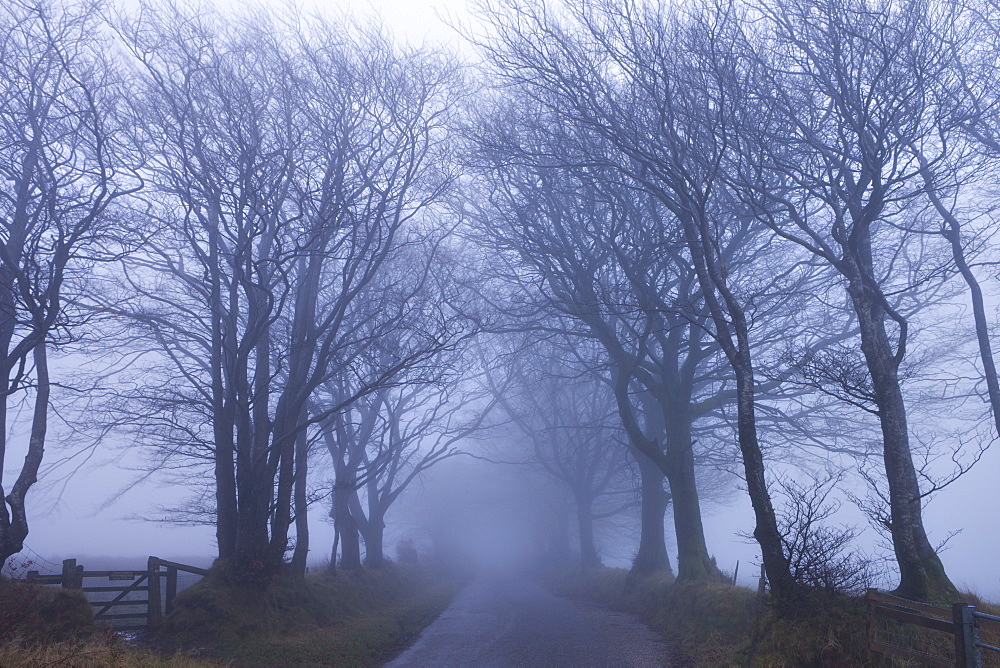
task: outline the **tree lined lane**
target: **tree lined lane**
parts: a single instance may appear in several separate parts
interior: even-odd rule
[[[611,666],[622,667],[671,666],[669,648],[655,633],[637,619],[625,613],[609,610],[595,605],[554,596],[538,585],[513,576],[492,575],[478,579],[463,590],[435,622],[425,629],[415,644],[387,666],[402,668],[435,666],[518,667],[549,667],[562,666],[585,667]]]

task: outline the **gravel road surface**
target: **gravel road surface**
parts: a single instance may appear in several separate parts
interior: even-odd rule
[[[575,667],[654,667],[671,665],[669,647],[636,617],[588,603],[555,596],[532,582],[510,575],[492,575],[480,578],[461,591],[437,620],[425,629],[414,645],[387,666],[394,668],[433,667]]]

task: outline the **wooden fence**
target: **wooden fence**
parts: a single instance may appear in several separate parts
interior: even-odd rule
[[[981,668],[984,664],[984,649],[986,653],[986,665],[995,666],[1000,665],[1000,618],[976,610],[974,606],[956,602],[950,608],[912,601],[869,589],[866,596],[868,610],[867,631],[868,651],[903,660],[916,662],[920,665],[968,668]]]
[[[208,570],[161,559],[152,556],[147,560],[147,570],[122,570],[88,571],[74,559],[64,560],[61,574],[41,575],[36,571],[30,571],[27,575],[27,580],[41,584],[57,585],[67,588],[83,590],[94,609],[94,621],[107,623],[116,630],[143,630],[156,629],[165,614],[171,613],[178,588],[178,572],[207,576]],[[113,593],[113,598],[106,598]]]

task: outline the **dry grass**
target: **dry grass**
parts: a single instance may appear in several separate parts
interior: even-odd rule
[[[153,651],[131,647],[118,637],[111,634],[108,638],[46,643],[30,642],[15,638],[0,646],[0,665],[14,667],[71,666],[75,668],[131,668],[135,667],[166,668],[186,668],[212,666],[220,664],[179,655],[166,655]]]
[[[445,607],[459,587],[457,581],[432,574],[416,566],[400,564],[373,570],[341,571],[335,576],[319,573],[300,578],[277,579],[264,588],[235,585],[222,578],[210,578],[178,595],[174,612],[166,620],[158,641],[164,649],[198,651],[201,656],[233,661],[237,665],[316,665],[361,666],[379,665],[407,646]]]
[[[869,662],[866,649],[866,607],[863,598],[817,594],[804,596],[793,609],[781,614],[748,589],[720,584],[696,585],[678,585],[663,577],[641,580],[628,586],[627,572],[620,570],[604,569],[557,580],[553,586],[560,591],[635,612],[671,642],[680,653],[683,665],[700,666],[758,666],[770,668],[880,666],[906,666],[905,662],[893,662],[877,655]],[[1000,615],[1000,606],[989,603],[974,594],[961,594],[961,600],[988,614]],[[983,634],[983,641],[1000,646],[1000,631]],[[984,666],[1000,665],[999,657],[984,652]]]
[[[28,666],[121,667],[142,666],[183,668],[197,666],[296,665],[379,666],[407,646],[445,607],[459,587],[457,580],[434,575],[415,566],[404,565],[357,572],[343,572],[334,577],[319,573],[302,578],[279,579],[262,588],[239,587],[216,577],[181,593],[160,634],[152,641],[157,650],[134,647],[108,629],[94,626],[89,605],[79,592],[5,582],[0,585],[0,618],[8,620],[5,637],[0,637],[0,667]]]
[[[866,611],[863,599],[844,596],[817,595],[803,598],[792,611],[781,615],[751,590],[724,584],[678,585],[663,577],[638,581],[628,588],[626,571],[607,569],[585,573],[559,581],[553,586],[558,590],[636,613],[671,642],[679,653],[683,666],[763,666],[776,668],[808,666],[838,668],[869,665],[865,649]]]

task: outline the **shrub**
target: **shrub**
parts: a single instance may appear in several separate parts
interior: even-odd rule
[[[839,503],[828,498],[841,479],[841,475],[828,475],[825,479],[813,478],[805,484],[789,479],[778,481],[778,492],[785,502],[777,513],[777,523],[794,582],[800,585],[805,596],[816,590],[829,594],[857,595],[863,593],[874,582],[874,568],[871,560],[852,546],[861,532],[857,528],[848,526],[829,526],[828,521],[841,508]]]
[[[92,607],[80,591],[33,584],[27,582],[0,579],[0,642],[8,641],[15,636],[29,642],[47,640],[60,641],[83,636],[94,632]]]
[[[417,550],[414,542],[412,538],[405,538],[398,543],[396,549],[397,558],[400,563],[417,564],[419,560]]]

